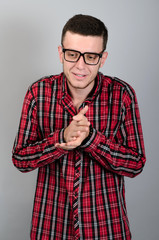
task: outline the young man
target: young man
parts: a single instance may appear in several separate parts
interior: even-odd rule
[[[120,240],[131,239],[125,201],[124,176],[134,177],[142,171],[145,161],[143,138],[137,101],[134,90],[126,83],[116,78],[105,76],[98,71],[103,66],[108,55],[106,51],[107,35],[107,30],[105,26],[100,20],[90,16],[76,15],[68,21],[64,27],[62,35],[62,45],[58,48],[60,60],[63,65],[63,73],[41,79],[30,86],[25,97],[18,134],[13,149],[13,163],[21,172],[27,172],[39,168],[32,220],[31,239],[48,240],[58,239],[75,240],[80,239],[95,240]]]

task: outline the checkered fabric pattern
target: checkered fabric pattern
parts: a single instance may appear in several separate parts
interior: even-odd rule
[[[63,136],[64,130],[72,120],[72,117],[77,114],[70,97],[65,76],[61,73],[60,75],[46,77],[39,80],[30,86],[25,97],[21,117],[18,133],[13,148],[13,163],[21,172],[28,172],[38,168],[38,176],[34,204],[32,220],[31,235],[32,240],[115,240],[130,240],[131,236],[127,214],[125,199],[125,195],[124,176],[130,177],[134,177],[141,172],[145,163],[145,156],[143,138],[138,107],[135,93],[131,86],[119,79],[106,76],[100,73],[97,75],[95,87],[91,93],[85,101],[80,107],[79,111],[87,104],[89,108],[86,115],[91,124],[91,133],[87,139],[76,149],[67,151],[53,146],[58,142],[63,142]]]

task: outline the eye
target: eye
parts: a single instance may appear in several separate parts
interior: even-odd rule
[[[87,54],[86,56],[87,60],[92,61],[96,60],[97,57],[99,57],[95,54]]]
[[[68,51],[66,52],[68,57],[71,58],[77,58],[78,57],[78,53],[76,52],[70,51]]]

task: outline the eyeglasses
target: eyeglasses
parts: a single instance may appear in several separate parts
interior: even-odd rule
[[[80,59],[81,55],[83,58],[85,63],[89,65],[96,65],[98,64],[101,57],[102,57],[103,51],[101,53],[97,53],[89,52],[82,53],[79,51],[73,50],[71,49],[67,49],[63,48],[62,50],[64,54],[64,59],[69,62],[75,63],[76,62]]]

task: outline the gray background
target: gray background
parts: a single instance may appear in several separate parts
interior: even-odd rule
[[[158,178],[159,162],[158,151],[159,147],[158,142],[159,129],[158,125],[159,119],[159,112],[158,108],[159,100],[158,88],[159,74],[159,31],[158,24],[159,0],[136,0],[132,1],[124,0],[100,0],[96,1],[90,0],[82,0],[78,1],[72,0],[63,1],[43,0],[0,0],[0,240],[29,240],[31,215],[36,181],[37,171],[25,174],[20,173],[12,164],[11,157],[11,153],[14,140],[18,127],[21,110],[24,96],[29,85],[43,76],[51,74],[56,74],[62,72],[62,67],[59,61],[58,56],[57,48],[60,42],[60,37],[62,28],[66,21],[76,13],[83,13],[93,15],[104,21],[109,31],[109,40],[107,49],[109,53],[107,61],[101,71],[106,74],[118,77],[128,82],[135,89],[138,99],[144,135],[147,158],[147,163],[142,174],[133,179],[126,178],[126,196],[129,219],[134,240],[159,240],[159,207]]]

